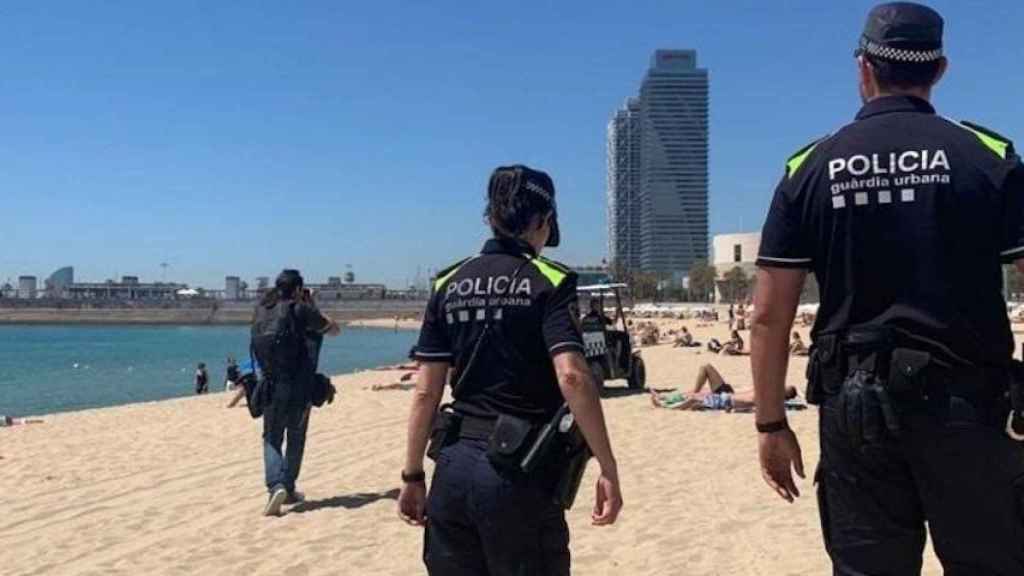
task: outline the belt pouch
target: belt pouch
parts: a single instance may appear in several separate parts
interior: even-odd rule
[[[534,428],[531,422],[523,419],[507,415],[500,415],[497,420],[493,431],[489,439],[487,451],[487,457],[495,469],[508,473],[516,473],[521,470],[520,465],[531,444],[530,439]]]
[[[925,385],[924,370],[931,362],[931,355],[926,352],[903,348],[897,348],[892,351],[888,377],[886,381],[886,387],[893,395],[901,397],[915,397],[921,395]]]

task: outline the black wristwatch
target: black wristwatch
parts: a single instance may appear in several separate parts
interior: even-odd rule
[[[759,433],[775,433],[790,429],[789,428],[787,419],[784,418],[777,421],[765,423],[756,423],[756,428]]]
[[[411,473],[407,473],[403,470],[401,474],[401,478],[402,482],[406,484],[415,483],[425,483],[426,477],[425,472],[421,470],[417,472]]]

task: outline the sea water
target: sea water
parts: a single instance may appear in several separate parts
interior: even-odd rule
[[[165,327],[161,326],[0,326],[0,414],[17,416],[42,414],[194,395],[194,374],[198,363],[204,362],[208,368],[210,392],[223,391],[228,356],[235,357],[241,366],[248,362],[248,326]],[[320,373],[337,374],[403,361],[415,340],[416,332],[366,328],[346,328],[339,337],[325,339],[320,362]]]

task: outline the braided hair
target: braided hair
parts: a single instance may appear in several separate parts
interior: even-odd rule
[[[553,200],[550,191],[554,191],[554,185],[549,176],[543,172],[533,170],[523,165],[501,166],[492,173],[488,186],[487,203],[483,214],[497,237],[519,237],[530,229],[538,215],[544,216],[554,210]]]

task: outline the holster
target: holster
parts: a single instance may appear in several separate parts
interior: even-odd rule
[[[808,382],[806,393],[807,403],[814,405],[821,405],[827,397],[834,396],[838,394],[846,374],[844,358],[840,355],[839,344],[839,339],[835,334],[817,336],[811,346],[806,372],[806,378]]]
[[[899,408],[902,404],[922,397],[926,384],[924,371],[933,364],[931,355],[926,352],[897,346],[897,340],[893,333],[883,327],[867,326],[852,329],[842,336],[831,336],[827,341],[829,345],[828,363],[819,359],[819,366],[815,368],[818,381],[814,389],[822,395],[814,399],[820,402],[824,397],[838,396],[841,427],[855,446],[879,441],[886,436],[898,438],[902,431]]]
[[[451,406],[446,404],[441,406],[436,414],[433,422],[426,455],[432,460],[437,461],[441,451],[444,447],[453,443],[459,438],[462,418],[459,414],[454,411]]]
[[[553,501],[566,510],[571,509],[579,490],[584,472],[592,454],[572,414],[567,405],[563,405],[540,431],[521,464],[522,471],[529,475],[541,475],[540,479],[549,490]]]

